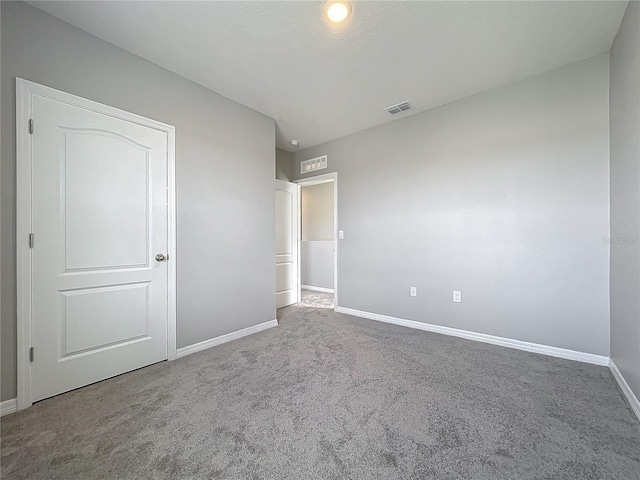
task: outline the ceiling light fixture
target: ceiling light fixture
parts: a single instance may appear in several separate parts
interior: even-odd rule
[[[351,6],[348,2],[344,1],[331,1],[327,3],[326,11],[325,9],[327,18],[332,22],[337,24],[342,22],[346,20],[349,16],[351,12]]]
[[[295,140],[291,140],[290,143],[293,147],[298,147],[299,145],[299,141]]]

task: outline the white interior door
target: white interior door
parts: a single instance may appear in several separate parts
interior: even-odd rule
[[[33,95],[31,108],[35,128],[32,136],[32,207],[31,216],[33,236],[31,302],[33,361],[31,367],[31,400],[36,401],[153,363],[167,359],[168,295],[168,140],[166,132],[76,105],[43,96]]]
[[[299,291],[298,244],[298,201],[299,189],[298,185],[276,179],[275,193],[276,213],[276,308],[299,302]]]

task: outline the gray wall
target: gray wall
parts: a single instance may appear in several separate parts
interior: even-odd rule
[[[176,129],[178,256],[178,347],[182,347],[275,318],[275,266],[273,262],[275,247],[275,220],[273,202],[275,127],[273,120],[94,37],[25,4],[2,2],[2,79],[1,102],[2,128],[2,202],[1,206],[2,240],[2,318],[1,327],[2,346],[1,399],[15,397],[15,337],[16,333],[15,290],[15,77],[20,77],[174,125]]]
[[[334,259],[333,255],[334,239],[334,181],[320,184],[301,187],[301,212],[302,236],[300,257],[301,263],[301,285],[312,286],[333,289],[333,266]]]
[[[601,355],[609,355],[609,248],[603,239],[609,235],[608,53],[500,88],[296,153],[295,162],[327,153],[331,171],[339,172],[338,213],[345,240],[339,240],[339,306]],[[463,303],[452,303],[452,290],[462,290]],[[418,287],[418,297],[411,298],[408,287]]]
[[[309,241],[330,240],[334,239],[334,182],[329,182],[320,184],[301,187],[301,201],[302,209],[301,213],[302,233],[302,241]]]
[[[275,169],[276,179],[286,181],[290,181],[294,178],[293,169],[293,157],[291,153],[277,148],[275,152]]]
[[[640,2],[630,2],[611,51],[610,103],[611,175],[611,357],[633,391],[640,399]]]
[[[333,253],[334,241],[303,241],[301,244],[300,258],[301,264],[301,284],[307,286],[324,287],[322,288],[333,289],[333,260],[334,262]]]

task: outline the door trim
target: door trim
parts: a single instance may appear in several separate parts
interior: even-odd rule
[[[338,247],[338,172],[333,172],[297,180],[293,183],[297,183],[301,189],[304,187],[326,183],[333,182],[334,186],[334,236],[333,267],[333,271],[334,311],[337,311],[338,307]],[[299,211],[301,215],[301,208],[302,194],[300,191],[299,200]],[[298,238],[299,244],[302,238],[301,232],[299,232]],[[301,293],[299,292],[297,297],[301,298]],[[301,251],[300,245],[297,252]]]
[[[31,386],[32,374],[29,356],[32,334],[32,257],[29,245],[29,235],[32,229],[32,138],[29,132],[29,122],[32,117],[32,97],[37,96],[44,97],[167,133],[167,170],[168,180],[167,191],[168,213],[168,307],[167,360],[176,360],[176,216],[175,193],[175,127],[112,107],[16,77],[16,179],[17,197],[16,218],[17,299],[17,409],[22,410],[32,405]]]

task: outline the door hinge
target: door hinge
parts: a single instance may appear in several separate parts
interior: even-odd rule
[[[29,358],[30,362],[33,362],[34,360],[34,347],[30,347],[29,352]]]
[[[35,120],[31,119],[29,121],[29,133],[32,134],[34,133],[34,121]]]
[[[29,248],[33,248],[34,246],[34,235],[35,234],[31,233],[29,235]]]

